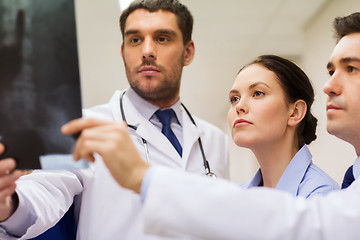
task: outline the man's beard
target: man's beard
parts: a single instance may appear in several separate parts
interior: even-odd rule
[[[171,73],[167,73],[163,67],[158,65],[152,60],[144,60],[141,66],[140,66],[135,69],[134,73],[138,72],[141,67],[146,66],[153,66],[160,70],[164,75],[164,79],[160,82],[154,84],[151,82],[146,84],[146,81],[156,81],[151,79],[152,75],[141,80],[132,77],[131,71],[125,63],[126,74],[128,78],[129,83],[132,89],[140,96],[144,99],[151,102],[164,102],[168,101],[171,102],[174,98],[178,96],[180,88],[180,84],[182,72],[183,67],[180,61],[176,69],[172,69]]]

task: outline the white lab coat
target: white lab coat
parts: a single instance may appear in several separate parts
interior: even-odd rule
[[[348,189],[334,191],[325,196],[316,196],[312,199],[296,198],[288,193],[265,188],[242,189],[230,182],[219,180],[215,181],[161,167],[153,168],[144,205],[144,213],[145,229],[147,233],[165,236],[189,236],[195,239],[273,240],[291,240],[295,239],[324,240],[337,240],[341,239],[352,240],[360,240],[360,180],[355,181]]]
[[[67,208],[71,205],[73,196],[77,194],[81,194],[77,199],[77,203],[80,202],[80,210],[77,239],[81,240],[146,239],[157,239],[158,237],[143,234],[142,205],[139,195],[120,187],[113,179],[101,159],[97,158],[94,164],[88,169],[78,171],[74,174],[67,171],[60,171],[56,174],[45,171],[39,171],[21,178],[18,182],[18,190],[20,202],[24,202],[25,195],[33,207],[33,214],[27,209],[28,213],[38,217],[35,224],[30,227],[22,239],[26,239],[37,235],[56,223],[57,219],[66,212]],[[195,117],[197,127],[192,123],[183,109],[183,157],[182,160],[171,144],[161,132],[147,120],[140,115],[125,94],[123,101],[126,118],[128,123],[137,126],[137,131],[130,130],[133,141],[145,160],[145,151],[140,136],[147,140],[151,165],[161,165],[184,170],[201,175],[205,173],[202,158],[197,140],[201,136],[206,156],[213,172],[222,177],[228,178],[228,171],[227,138],[224,133],[215,127]],[[122,121],[119,104],[120,93],[118,90],[113,96],[108,104],[95,107],[84,112],[84,116],[118,121]],[[4,238],[0,232],[0,239]]]

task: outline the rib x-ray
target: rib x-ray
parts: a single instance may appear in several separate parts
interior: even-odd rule
[[[39,158],[51,161],[65,161],[67,154],[71,153],[75,141],[74,137],[62,135],[59,127],[70,120],[81,117],[81,102],[75,19],[74,0],[53,0],[49,1],[37,0],[0,0],[0,141],[6,145],[6,151],[0,158],[11,157],[16,158],[18,169],[31,169],[44,167]]]

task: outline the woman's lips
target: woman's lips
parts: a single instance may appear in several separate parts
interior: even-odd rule
[[[237,119],[234,123],[233,128],[238,127],[249,125],[253,124],[252,123],[244,119]]]

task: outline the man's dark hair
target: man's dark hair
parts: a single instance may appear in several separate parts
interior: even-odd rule
[[[333,27],[335,31],[335,37],[338,43],[342,37],[343,37],[352,33],[360,33],[360,12],[356,12],[344,17],[338,17],[334,19],[333,23]]]
[[[168,11],[174,13],[176,16],[178,25],[182,33],[184,45],[191,40],[192,36],[193,22],[193,18],[188,8],[177,0],[138,0],[131,3],[129,7],[123,11],[120,17],[120,24],[121,32],[124,39],[124,34],[126,21],[129,15],[133,12],[138,9],[145,9],[151,12],[154,12],[160,10]]]

